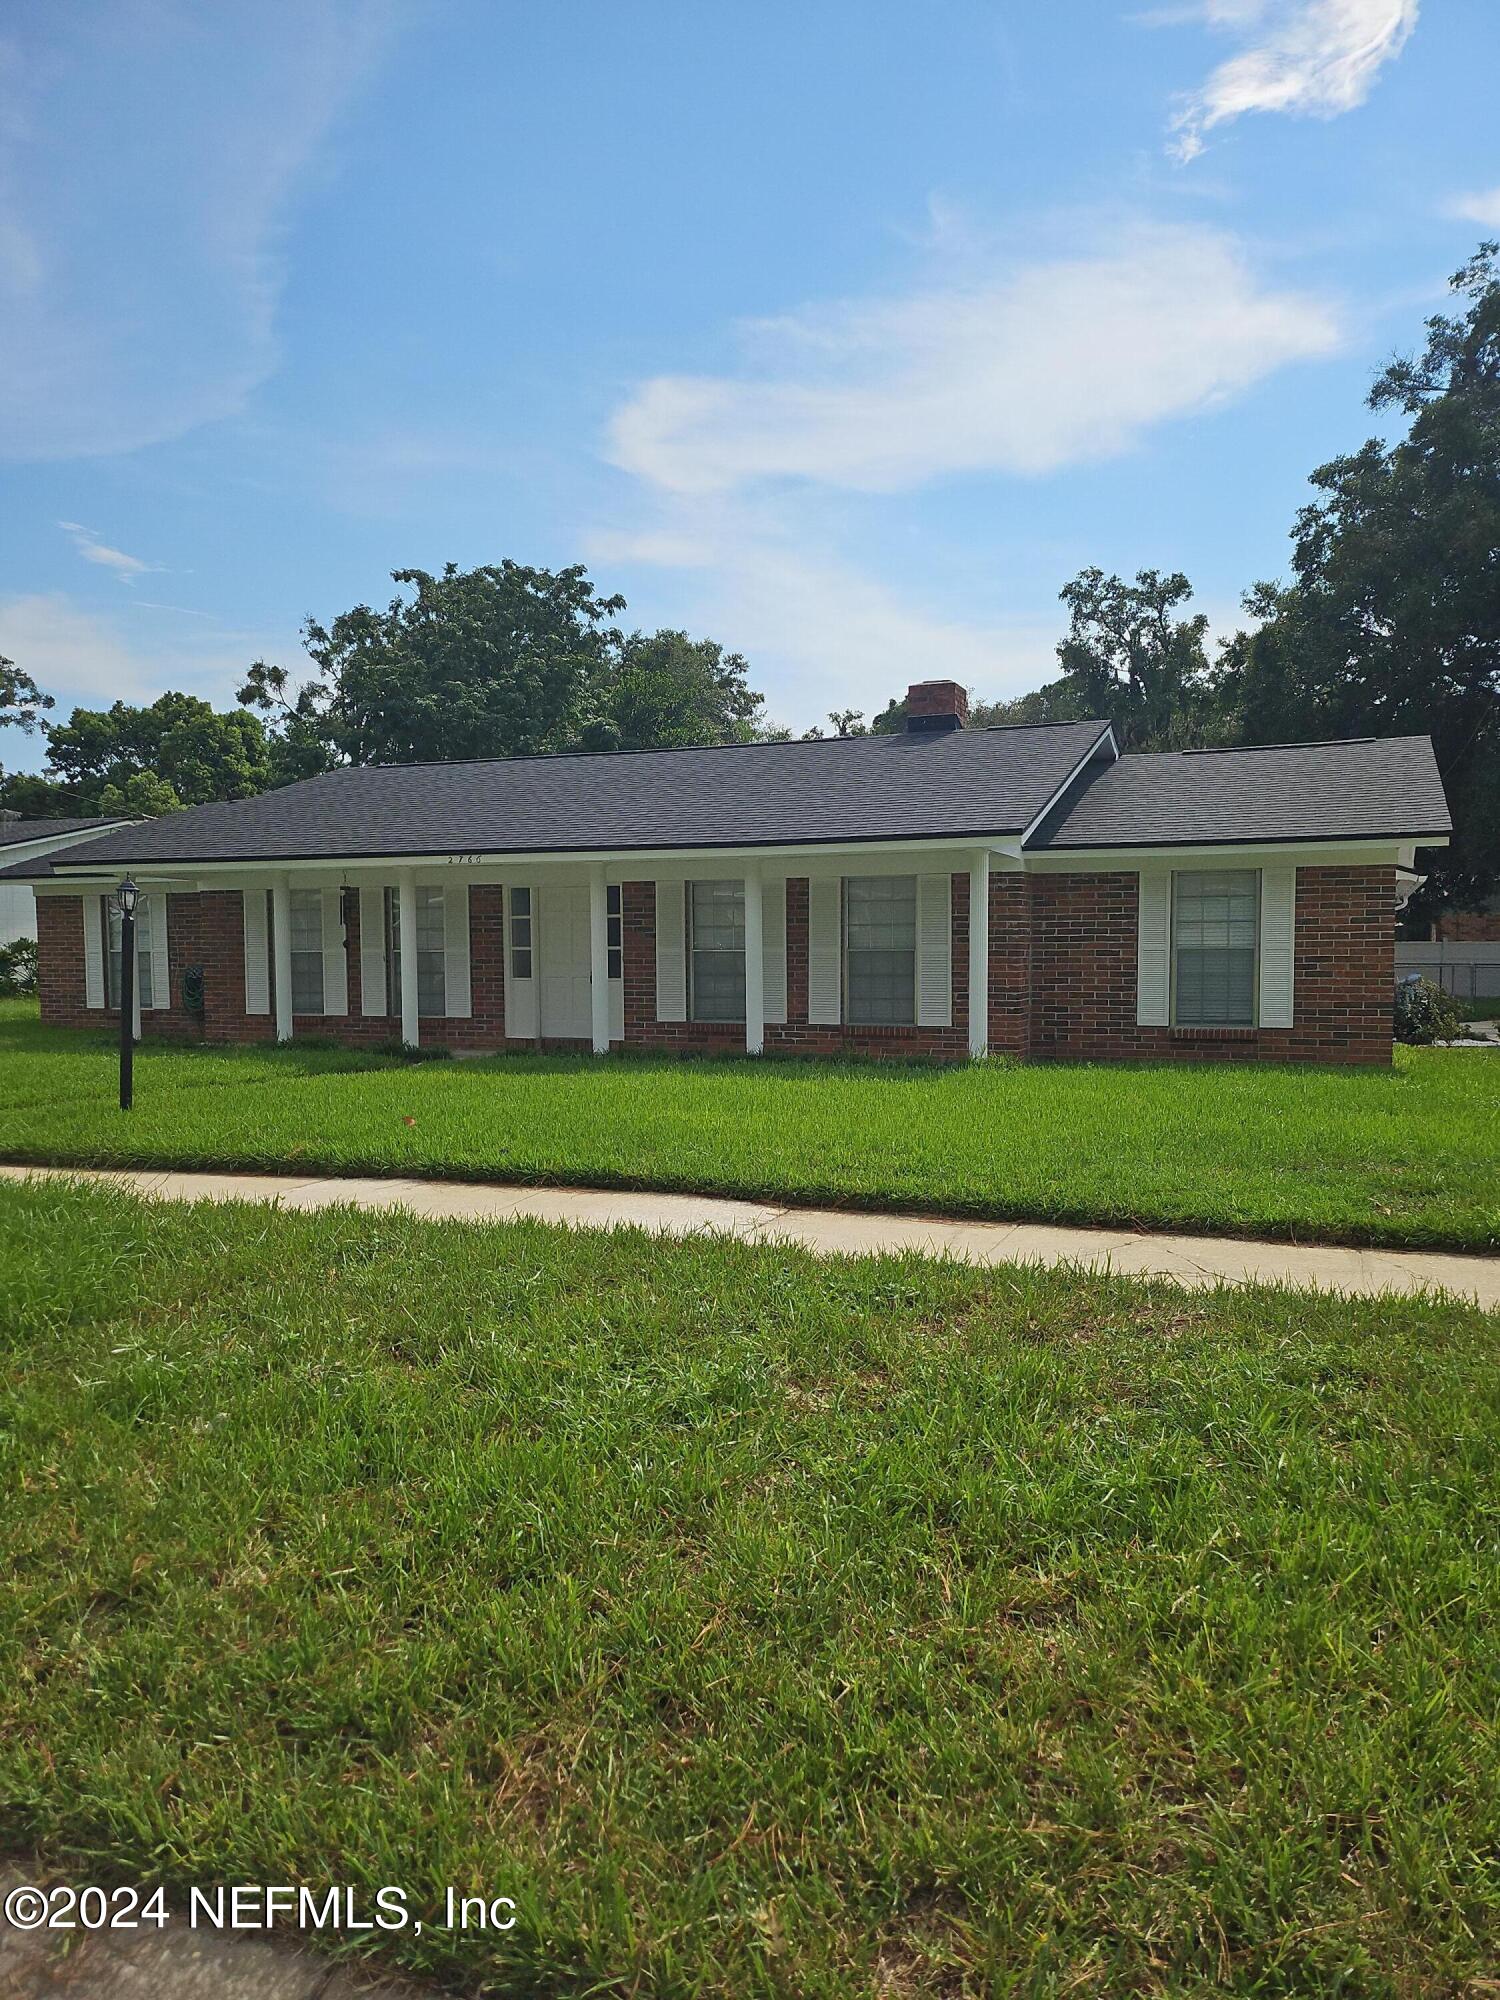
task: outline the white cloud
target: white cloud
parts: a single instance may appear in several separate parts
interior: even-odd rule
[[[126,631],[116,619],[79,606],[63,593],[32,593],[0,599],[0,654],[14,660],[57,702],[52,719],[64,718],[75,704],[106,707],[115,701],[148,702],[170,688],[199,695],[221,707],[231,705],[248,663],[258,657],[301,657],[296,638],[273,641],[222,629],[198,639],[185,641],[164,626],[143,637],[137,628]],[[19,740],[1,743],[7,760],[23,747]],[[32,738],[34,763],[43,755]],[[137,612],[144,608],[133,600],[129,609]]]
[[[1060,616],[983,620],[943,614],[905,599],[882,580],[837,557],[811,551],[798,539],[730,504],[643,531],[597,535],[588,551],[591,562],[658,566],[672,570],[672,620],[732,638],[754,664],[753,682],[767,694],[769,715],[795,728],[824,723],[831,707],[853,705],[870,716],[917,678],[951,675],[986,699],[1021,693],[1056,675]]]
[[[733,375],[654,378],[617,410],[609,432],[609,456],[640,482],[629,522],[593,539],[590,561],[669,574],[663,605],[627,579],[633,606],[644,615],[730,636],[750,656],[773,715],[799,728],[846,704],[872,712],[918,677],[950,673],[987,700],[1016,695],[1053,677],[1063,617],[1049,596],[1009,606],[978,589],[954,604],[952,580],[900,583],[852,544],[862,518],[835,494],[907,492],[952,474],[1035,477],[1130,449],[1154,425],[1217,407],[1287,362],[1328,354],[1340,341],[1339,317],[1326,300],[1262,283],[1233,237],[1209,227],[1113,223],[1105,246],[1028,262],[1000,259],[978,230],[943,228],[920,247],[930,276],[898,296],[811,308],[745,328],[746,367]]]
[[[760,368],[740,376],[662,376],[646,382],[612,419],[608,452],[615,463],[661,489],[681,494],[724,492],[759,480],[799,480],[870,492],[897,491],[943,475],[983,472],[1035,475],[1118,454],[1136,443],[1148,427],[1222,404],[1286,362],[1328,354],[1340,340],[1337,318],[1327,303],[1302,293],[1265,288],[1231,236],[1202,226],[1140,224],[1114,231],[1107,250],[1002,269],[982,263],[937,288],[811,308],[745,330]]]
[[[102,542],[93,531],[78,523],[59,520],[57,526],[71,538],[79,555],[88,562],[107,568],[124,583],[133,583],[136,577],[142,574],[161,571],[164,566],[146,562]]]
[[[1445,213],[1457,219],[1473,222],[1486,229],[1500,231],[1500,186],[1491,189],[1476,191],[1457,196],[1445,205]]]
[[[1383,65],[1400,53],[1416,24],[1420,0],[1208,0],[1195,13],[1212,25],[1242,35],[1246,45],[1219,66],[1188,99],[1174,121],[1177,156],[1189,161],[1202,151],[1206,132],[1250,112],[1272,112],[1331,118],[1360,106],[1367,98]]]
[[[283,238],[294,198],[318,159],[332,125],[381,52],[396,0],[264,0],[255,9],[197,7],[188,0],[81,0],[81,5],[16,14],[0,57],[6,107],[0,121],[0,456],[41,461],[130,450],[234,413],[275,365]]]

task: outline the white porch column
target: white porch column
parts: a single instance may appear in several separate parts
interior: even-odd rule
[[[413,870],[402,869],[397,872],[400,961],[400,994],[401,1038],[407,1045],[418,1046],[420,1037],[418,997],[418,957],[416,911],[416,888]]]
[[[744,883],[746,1051],[755,1056],[763,1053],[765,1017],[764,976],[762,869],[758,859],[745,862]]]
[[[291,952],[290,891],[287,876],[281,875],[274,878],[271,887],[275,1001],[275,1031],[277,1042],[289,1042],[293,1035]]]
[[[608,974],[607,899],[604,863],[594,863],[590,865],[589,888],[591,999],[591,1032],[593,1054],[602,1055],[609,1053],[609,997]]]
[[[971,1058],[985,1057],[988,1049],[989,963],[989,894],[990,856],[988,850],[981,850],[972,857],[969,874],[969,973],[968,977],[969,1051]]]

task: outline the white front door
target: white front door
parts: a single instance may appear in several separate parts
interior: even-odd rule
[[[542,1032],[545,1037],[590,1039],[591,1030],[590,921],[589,887],[585,884],[543,885],[540,890],[540,953]]]

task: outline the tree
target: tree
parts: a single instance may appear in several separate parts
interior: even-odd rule
[[[17,812],[24,818],[51,818],[77,815],[80,810],[72,789],[38,773],[13,771],[0,776],[0,810]]]
[[[649,635],[638,632],[623,640],[605,666],[598,691],[599,713],[581,730],[580,741],[585,748],[633,750],[683,745],[736,743],[756,740],[764,697],[748,687],[746,659],[710,640],[693,641],[685,631],[665,629]]]
[[[1114,719],[1122,744],[1136,749],[1173,747],[1198,739],[1213,710],[1213,682],[1204,646],[1208,623],[1206,616],[1178,617],[1176,612],[1193,595],[1189,580],[1180,572],[1139,571],[1133,584],[1090,567],[1063,588],[1059,597],[1070,609],[1070,630],[1058,649],[1063,678],[1037,694],[1063,706],[1075,707],[1079,716]],[[1069,719],[1054,712],[1035,719]]]
[[[970,727],[981,728],[1092,719],[1097,710],[1086,707],[1082,697],[1070,680],[1059,679],[1018,697],[991,702],[971,701]]]
[[[66,724],[44,725],[48,740],[48,777],[61,785],[70,812],[82,814],[125,809],[118,801],[133,796],[139,810],[159,810],[252,796],[266,789],[271,777],[264,724],[244,708],[218,713],[206,699],[170,691],[144,707],[117,702],[104,711],[75,708]]]
[[[1238,737],[1248,743],[1348,735],[1431,733],[1456,826],[1452,849],[1435,856],[1425,907],[1479,901],[1500,881],[1500,245],[1487,241],[1451,282],[1465,310],[1429,319],[1423,355],[1391,362],[1377,377],[1368,396],[1372,409],[1397,409],[1412,422],[1394,445],[1373,437],[1357,452],[1322,465],[1311,475],[1318,497],[1299,512],[1293,531],[1293,583],[1259,583],[1244,600],[1260,628],[1237,635],[1224,654],[1221,694]]]
[[[123,785],[111,783],[104,786],[97,803],[100,814],[136,818],[154,818],[182,810],[183,803],[170,783],[155,772],[137,771],[129,776]]]
[[[0,726],[15,726],[28,735],[34,730],[42,712],[54,706],[53,698],[41,692],[33,678],[8,658],[0,654]]]
[[[319,673],[290,701],[286,669],[256,662],[239,698],[276,715],[286,761],[369,764],[521,755],[572,748],[600,710],[618,634],[607,621],[625,606],[620,597],[600,597],[579,564],[554,572],[508,562],[464,572],[450,562],[439,577],[417,569],[394,571],[393,582],[413,589],[380,612],[361,604],[324,626],[310,619],[304,627],[306,648]]]

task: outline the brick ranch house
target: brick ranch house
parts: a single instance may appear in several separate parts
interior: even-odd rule
[[[128,826],[30,865],[38,905],[40,1006],[46,1023],[97,1028],[118,1017],[119,931],[110,893],[126,871],[139,883],[139,1033],[223,1043],[315,1036],[484,1050],[548,1049],[842,1055],[1289,1059],[1389,1063],[1395,906],[1420,844],[1445,844],[1451,822],[1427,737],[1123,756],[1107,721],[968,730],[964,690],[943,680],[912,688],[905,734],[728,747],[342,769],[263,796]]]

